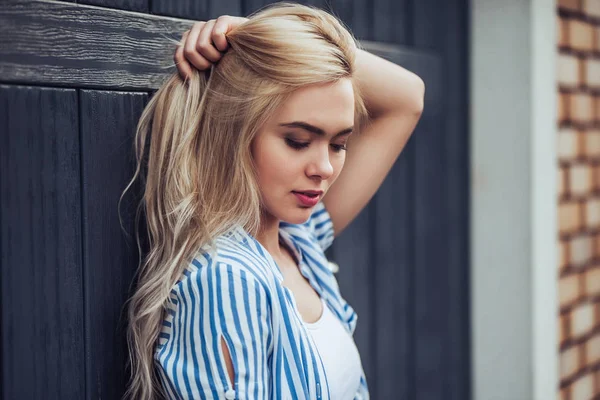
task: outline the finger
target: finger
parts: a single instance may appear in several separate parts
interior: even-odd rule
[[[226,51],[228,47],[228,43],[225,35],[230,29],[230,19],[232,18],[226,15],[218,17],[212,32],[212,40],[216,48],[220,51]]]
[[[183,53],[188,62],[198,69],[203,70],[207,69],[211,67],[212,63],[199,53],[196,48],[196,44],[198,40],[198,37],[202,29],[206,22],[201,21],[194,24],[194,25],[190,31],[184,46],[184,50]]]
[[[184,81],[187,77],[191,76],[192,68],[185,58],[183,52],[184,48],[184,44],[189,33],[187,30],[182,37],[181,43],[178,45],[174,55],[174,61],[177,68],[179,74]]]
[[[235,17],[227,15],[224,15],[218,18],[217,18],[215,26],[213,29],[213,37],[212,39],[215,44],[215,46],[218,50],[223,51],[227,50],[229,44],[228,43],[226,38],[226,34],[230,32],[234,28],[249,20],[243,17]]]
[[[215,20],[209,20],[203,27],[198,37],[196,44],[196,49],[203,57],[212,62],[216,62],[219,61],[222,55],[214,46],[211,39],[213,28],[215,24]]]

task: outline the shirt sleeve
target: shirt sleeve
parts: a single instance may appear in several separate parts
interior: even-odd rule
[[[177,294],[177,311],[173,317],[172,337],[160,352],[161,376],[164,387],[171,398],[184,399],[268,399],[270,383],[270,368],[268,364],[272,350],[271,319],[269,299],[265,287],[251,272],[229,264],[217,263],[205,266],[188,274],[188,278],[179,283]],[[234,382],[229,378],[221,345],[222,337],[229,350],[234,370]]]
[[[309,219],[305,224],[314,236],[323,251],[330,247],[334,239],[334,232],[332,220],[323,202],[321,200],[315,207]]]

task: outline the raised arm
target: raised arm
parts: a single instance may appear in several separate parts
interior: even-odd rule
[[[332,220],[336,236],[359,214],[380,186],[411,135],[423,111],[424,83],[417,75],[399,66],[363,50],[357,50],[357,69],[355,78],[363,95],[372,120],[359,135],[350,135],[347,146],[348,150],[344,167],[338,178],[328,191],[323,200]]]
[[[378,189],[411,135],[420,117],[423,107],[424,83],[418,76],[399,66],[363,50],[357,50],[357,68],[355,76],[371,117],[370,124],[359,134],[350,136],[346,146],[348,150],[343,170],[322,200],[331,217],[336,236],[353,220],[369,201]],[[179,72],[184,78],[188,76],[193,66],[201,70],[207,68],[222,57],[220,53],[229,47],[224,33],[248,20],[240,17],[223,16],[215,20],[197,22],[190,31],[185,32],[174,57]]]

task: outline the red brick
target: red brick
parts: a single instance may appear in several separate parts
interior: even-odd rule
[[[558,292],[559,296],[559,306],[562,307],[568,306],[575,302],[579,299],[581,295],[580,288],[580,273],[575,273],[564,277],[560,278],[559,283],[559,288]]]
[[[580,352],[578,346],[574,346],[564,350],[560,354],[559,365],[560,363],[560,379],[566,379],[578,372],[581,367]]]
[[[588,365],[598,363],[600,360],[600,335],[595,335],[589,339],[584,343],[584,347],[586,356],[586,364]]]
[[[592,191],[594,183],[592,179],[592,167],[588,164],[581,163],[577,164],[571,165],[569,175],[569,185],[570,194],[574,196],[586,196]]]
[[[588,296],[600,296],[600,267],[592,268],[586,270],[583,276],[585,293]]]
[[[574,381],[571,388],[571,400],[591,400],[593,396],[594,386],[594,381],[592,373],[588,373]]]
[[[594,49],[594,28],[591,24],[583,21],[572,19],[569,22],[569,35],[570,47],[576,50],[583,51],[590,51]]]
[[[584,13],[590,16],[596,17],[600,17],[600,2],[597,1],[599,0],[583,0],[582,8]]]
[[[582,64],[584,72],[582,79],[584,84],[589,87],[595,89],[600,88],[600,61],[596,59],[586,59]]]
[[[577,11],[581,10],[581,1],[579,0],[558,0],[558,7],[564,9],[573,11]]]
[[[587,200],[584,204],[585,212],[584,211],[585,219],[585,224],[587,229],[592,229],[600,227],[600,198],[592,198]]]
[[[581,215],[578,202],[571,201],[560,204],[558,208],[559,216],[559,229],[561,233],[572,233],[580,229],[581,223]]]
[[[574,237],[570,239],[569,244],[569,254],[570,258],[569,263],[576,267],[582,267],[588,264],[589,261],[591,260],[593,248],[593,240],[592,236],[586,234],[582,234]]]
[[[568,96],[569,103],[568,106],[568,118],[572,121],[579,123],[589,123],[594,121],[594,107],[593,96],[587,93],[573,93]]]
[[[564,87],[577,88],[583,81],[581,74],[581,61],[578,56],[570,54],[559,54],[557,60],[557,76],[559,84]]]
[[[596,159],[600,158],[600,131],[596,129],[583,132],[581,135],[583,139],[583,155],[589,158]]]
[[[579,305],[571,310],[571,332],[574,338],[580,337],[588,333],[593,329],[595,322],[595,316],[594,305],[590,303],[585,303]]]
[[[579,137],[580,135],[578,131],[572,128],[564,128],[559,130],[558,137],[557,148],[558,156],[560,161],[571,161],[578,157],[580,153],[580,142]]]

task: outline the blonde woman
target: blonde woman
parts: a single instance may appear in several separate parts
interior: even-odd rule
[[[150,250],[138,269],[136,292],[129,302],[129,339],[132,375],[127,394],[130,398],[207,399],[367,399],[369,395],[360,357],[352,337],[358,316],[342,296],[323,252],[371,199],[408,140],[423,110],[424,83],[415,74],[357,48],[354,38],[334,16],[315,8],[280,2],[245,18],[227,16],[194,25],[184,36],[174,55],[178,71],[163,85],[148,104],[139,122],[136,143],[138,166],[133,181],[142,177],[145,190],[141,205],[146,221]]]

